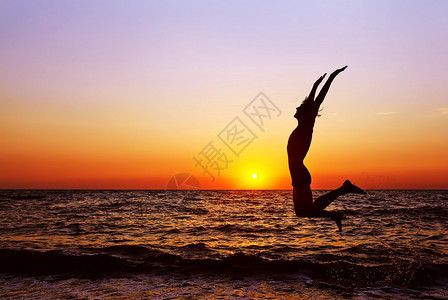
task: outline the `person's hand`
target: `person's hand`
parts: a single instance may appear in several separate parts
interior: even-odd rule
[[[333,75],[333,77],[337,75],[341,72],[345,70],[348,66],[345,66],[345,67],[335,70],[331,75],[332,77]]]
[[[327,74],[326,72],[324,75],[323,75],[314,83],[313,88],[317,88],[322,81],[325,77]]]
[[[322,88],[317,97],[315,101],[318,105],[318,107],[321,105],[329,89],[332,82],[339,73],[345,70],[348,66],[346,66],[344,67],[336,70],[332,73],[331,73],[328,79]]]
[[[314,101],[315,93],[317,89],[317,88],[324,78],[325,78],[326,74],[326,73],[320,77],[313,85],[310,93],[308,97],[307,96],[307,100],[312,101]]]

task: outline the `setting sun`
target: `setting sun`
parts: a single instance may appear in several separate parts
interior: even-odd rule
[[[257,178],[257,174],[254,174],[253,173],[252,178],[256,179]]]

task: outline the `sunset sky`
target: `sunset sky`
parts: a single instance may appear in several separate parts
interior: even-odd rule
[[[4,1],[0,2],[0,188],[58,188],[165,189],[171,177],[184,172],[197,178],[202,189],[291,189],[285,143],[298,122],[293,117],[296,109],[318,77],[346,65],[350,66],[335,81],[323,105],[322,117],[317,119],[311,148],[305,162],[313,177],[312,189],[333,189],[347,179],[366,189],[448,188],[448,1],[102,1]],[[234,120],[241,121],[255,137],[237,156],[222,140]],[[259,128],[243,111],[261,91],[277,109]],[[208,144],[220,151],[215,160],[224,153],[229,163],[218,175],[211,160],[207,170],[215,177],[214,182],[193,159],[203,159]]]

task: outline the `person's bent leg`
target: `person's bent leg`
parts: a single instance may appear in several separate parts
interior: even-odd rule
[[[313,208],[314,206],[315,211],[322,211],[330,204],[336,199],[340,196],[346,194],[345,190],[344,190],[343,186],[340,187],[323,195],[318,197],[313,203]]]
[[[323,210],[323,211],[318,212],[316,216],[320,217],[329,218],[336,222],[337,225],[340,232],[342,231],[342,220],[344,216],[344,215],[342,212],[328,211]]]
[[[332,191],[319,197],[313,202],[313,206],[316,212],[317,211],[321,211],[323,210],[336,199],[340,196],[350,193],[366,194],[363,190],[356,186],[351,183],[350,181],[346,180],[343,185],[335,190]]]

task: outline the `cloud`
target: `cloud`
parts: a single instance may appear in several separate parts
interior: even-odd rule
[[[378,112],[375,114],[380,115],[392,115],[397,113],[395,112]]]
[[[436,110],[440,112],[443,114],[448,114],[448,108],[440,108]]]

